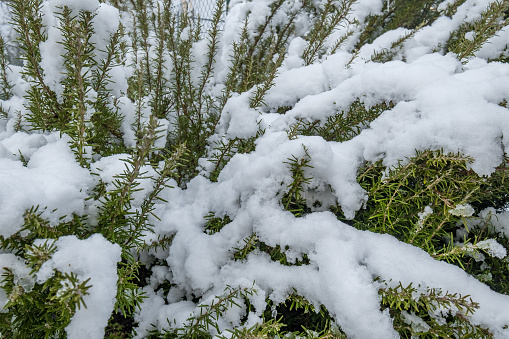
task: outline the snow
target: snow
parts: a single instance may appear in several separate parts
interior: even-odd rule
[[[290,43],[288,49],[288,55],[284,61],[284,68],[291,69],[301,67],[304,63],[302,57],[304,50],[306,46],[306,41],[300,37],[295,37]]]
[[[492,1],[490,0],[468,0],[458,7],[456,12],[451,18],[443,16],[439,17],[436,21],[416,32],[414,36],[405,43],[406,49],[403,53],[408,61],[412,61],[432,51],[437,48],[446,44],[452,32],[456,30],[463,24],[474,22],[479,19],[481,14]],[[476,55],[481,56],[487,53],[491,53],[498,56],[497,50],[504,47],[500,46],[506,42],[495,37],[482,47],[483,52],[479,51]],[[438,5],[438,10],[444,10],[453,2],[449,1],[444,1]],[[498,41],[495,48],[491,48],[492,41]],[[486,52],[488,48],[491,52]]]
[[[288,106],[292,106],[301,99],[307,96],[321,93],[326,89],[325,85],[328,80],[328,75],[324,69],[325,65],[314,64],[307,67],[290,69],[276,78],[274,88],[270,90],[265,99],[266,103],[269,107]],[[295,81],[297,77],[305,79],[307,80],[305,82]]]
[[[92,37],[91,41],[101,52],[96,53],[94,60],[99,64],[105,57],[105,49],[109,41],[110,36],[115,33],[118,29],[120,21],[120,15],[118,9],[112,6],[103,3],[95,10],[90,10],[95,13],[92,24],[95,33]],[[124,81],[117,81],[121,79],[115,76],[111,81],[121,86]]]
[[[75,313],[66,329],[67,334],[69,339],[90,338],[103,338],[106,325],[114,309],[118,278],[116,272],[117,264],[120,260],[121,250],[119,244],[112,244],[99,234],[94,234],[90,238],[81,240],[73,236],[60,237],[55,243],[57,249],[51,258],[42,265],[36,276],[37,283],[43,283],[54,275],[54,269],[64,273],[74,273],[81,282],[90,279],[88,283],[91,287],[88,291],[88,295],[84,296],[84,301],[87,307],[82,307]]]
[[[23,287],[23,291],[30,292],[34,285],[34,280],[30,273],[31,269],[27,267],[23,259],[18,257],[11,253],[0,253],[0,277],[5,273],[5,268],[10,268],[14,276],[14,283],[19,286]],[[0,288],[0,312],[7,312],[4,308],[8,301],[10,296],[7,296],[6,291]]]
[[[34,206],[40,206],[39,212],[53,224],[61,223],[61,217],[65,217],[64,220],[70,220],[73,213],[84,214],[86,190],[91,188],[93,182],[88,171],[82,168],[75,161],[74,155],[68,145],[69,137],[60,138],[57,132],[47,136],[18,132],[10,137],[0,141],[5,154],[0,160],[0,212],[0,236],[8,237],[21,230],[24,212]],[[26,168],[17,157],[21,153],[28,161]]]
[[[120,14],[118,9],[110,5],[102,3],[96,10],[94,6],[90,11],[95,12],[95,15],[93,20],[94,30],[96,34],[94,34],[94,39],[98,39],[100,38],[106,42],[111,34],[115,33],[117,31],[120,21]]]
[[[448,213],[452,214],[453,215],[467,217],[473,215],[474,211],[475,212],[472,206],[468,204],[460,204],[449,210]]]
[[[482,249],[486,250],[492,257],[503,258],[507,255],[507,252],[505,248],[501,245],[494,239],[486,239],[488,240],[481,241],[477,243],[477,246]]]
[[[63,44],[57,43],[63,39],[61,32],[57,27],[57,20],[54,14],[53,15],[55,9],[54,4],[46,1],[44,2],[41,10],[42,14],[42,22],[44,25],[49,39],[40,43],[40,53],[41,57],[40,66],[43,70],[42,77],[49,88],[58,94],[63,94],[63,89],[60,82],[64,79],[64,73],[59,71],[64,59],[65,50]]]
[[[49,0],[49,2],[54,8],[61,7],[65,6],[73,10],[75,15],[80,11],[85,11],[94,12],[100,5],[99,0]]]
[[[255,136],[258,130],[258,123],[259,113],[254,109],[250,108],[248,99],[246,100],[249,96],[249,92],[245,92],[239,96],[231,98],[224,107],[222,115],[221,122],[224,125],[228,125],[227,135],[233,138],[237,137],[242,138],[249,138]]]
[[[354,140],[347,144],[361,143],[364,160],[375,161],[383,156],[385,165],[396,165],[397,161],[413,155],[416,150],[441,147],[446,151],[455,152],[459,150],[475,159],[472,168],[481,175],[489,175],[502,160],[504,146],[496,141],[501,139],[506,143],[503,132],[509,121],[505,108],[498,105],[503,99],[503,94],[496,89],[494,93],[488,88],[495,82],[507,91],[508,72],[504,64],[485,65],[480,67],[474,64],[471,71],[468,64],[464,66],[451,56],[441,56],[436,54],[424,56],[409,64],[398,61],[389,62],[384,64],[365,64],[352,66],[352,76],[330,90],[315,95],[311,94],[302,99],[289,112],[272,123],[275,128],[281,130],[287,128],[297,118],[324,120],[339,110],[345,110],[355,98],[362,98],[367,105],[382,101],[400,101],[393,109],[385,112]],[[287,101],[267,101],[272,106],[285,105]],[[463,67],[463,72],[455,73]],[[278,90],[276,85],[272,91]],[[475,139],[476,143],[468,142]],[[487,153],[486,149],[494,150]]]
[[[368,60],[377,53],[381,53],[385,50],[390,50],[392,44],[397,41],[401,38],[412,32],[407,29],[403,28],[399,28],[387,32],[382,35],[376,39],[372,44],[364,45],[359,51],[359,58],[364,60]]]
[[[502,30],[470,59],[459,61],[454,54],[430,53],[446,42],[451,33],[464,22],[476,21],[490,0],[466,0],[452,18],[441,17],[409,38],[393,62],[373,63],[370,58],[410,31],[403,28],[388,32],[362,48],[354,59],[351,50],[354,34],[341,50],[306,67],[301,57],[307,43],[299,35],[292,38],[287,55],[261,108],[249,107],[255,90],[234,94],[226,103],[212,140],[255,137],[261,128],[266,132],[255,141],[255,151],[233,155],[214,183],[206,178],[208,166],[182,190],[172,179],[155,206],[154,232],[142,235],[147,243],[165,236],[174,236],[169,249],[156,249],[140,254],[140,261],[155,262],[143,291],[147,297],[135,315],[137,338],[145,338],[153,325],[160,330],[184,326],[190,317],[199,315],[201,306],[215,302],[228,286],[257,291],[248,298],[254,309],[248,315],[243,300],[219,317],[220,332],[239,326],[242,318],[247,315],[247,327],[261,321],[267,298],[278,304],[296,291],[317,308],[323,304],[349,338],[397,338],[389,311],[381,312],[378,276],[394,288],[398,283],[468,295],[481,306],[470,318],[473,323],[488,327],[498,339],[509,337],[509,296],[499,294],[458,267],[434,259],[426,252],[387,235],[361,231],[340,221],[327,209],[337,203],[347,219],[353,219],[369,198],[357,181],[359,167],[380,160],[389,169],[420,151],[440,149],[472,157],[471,170],[488,177],[503,161],[509,147],[509,111],[499,103],[509,99],[509,64],[485,60],[498,57],[507,47],[507,29]],[[20,70],[15,68],[10,75],[16,81],[13,99],[3,102],[9,117],[0,119],[0,236],[9,237],[21,230],[25,211],[35,205],[52,226],[71,218],[73,213],[90,216],[92,226],[103,201],[86,200],[100,181],[110,190],[115,189],[115,180],[129,168],[127,153],[95,158],[89,169],[80,167],[64,133],[14,132],[15,111],[25,112],[23,98],[27,85],[20,77]],[[90,277],[91,291],[84,299],[88,308],[79,309],[66,329],[70,338],[101,338],[115,302],[120,247],[97,234],[82,240],[70,235],[56,240],[57,251],[33,277],[22,259],[11,253],[0,253],[0,267],[12,267],[18,282],[28,290],[35,284],[47,281],[56,270],[76,274],[82,282]],[[57,94],[61,92],[61,38],[52,10],[61,5],[94,12],[95,43],[102,48],[121,20],[118,10],[96,0],[46,0],[42,13],[49,39],[40,45],[44,79]],[[320,137],[296,136],[290,139],[287,130],[299,120],[324,122],[339,112],[346,112],[357,99],[368,108],[381,103],[395,103],[349,141],[329,142]],[[221,93],[232,56],[232,44],[240,33],[247,16],[249,29],[258,26],[269,12],[272,1],[260,0],[250,2],[232,1],[219,48],[210,94]],[[126,95],[128,78],[133,74],[131,66],[115,65],[109,86],[124,117],[122,131],[126,147],[135,147],[135,105]],[[279,200],[293,180],[289,161],[293,157],[310,159],[304,175],[313,179],[303,185],[303,195],[312,211],[299,219],[283,209]],[[233,252],[252,234],[267,245],[282,247],[291,263],[307,255],[310,265],[285,266],[271,260],[267,254],[254,249],[244,261],[233,260]],[[469,227],[479,227],[488,218],[496,231],[509,235],[509,213],[487,208],[476,219],[472,205],[458,204],[448,212],[466,218]],[[154,168],[147,164],[141,169],[145,177],[136,181],[140,190],[131,195],[131,212],[137,212],[153,186]],[[365,0],[357,2],[349,15],[359,20],[382,9],[382,0]],[[493,238],[476,243],[476,247],[496,258],[506,258],[506,249]],[[212,212],[217,217],[227,216],[232,220],[215,234],[205,233],[205,217]],[[170,118],[159,120],[162,134],[155,147],[163,147],[173,125]],[[405,312],[402,317],[413,328],[426,331],[427,325],[413,313]],[[204,43],[194,45],[195,63],[204,64]],[[418,215],[420,226],[433,211],[433,206],[425,206]],[[148,121],[150,110],[147,98],[142,104],[142,123]],[[303,15],[296,19],[303,31],[309,28],[309,18]],[[283,10],[273,17],[276,23],[287,23]],[[167,281],[173,285],[166,296],[159,287]],[[0,288],[0,306],[5,305],[8,297]],[[184,40],[191,38],[188,27],[179,36]],[[276,113],[281,106],[289,109],[285,114]],[[284,3],[285,10],[293,9],[294,3]],[[164,65],[172,68],[169,58]]]
[[[188,26],[183,29],[180,35],[180,39],[183,41],[185,41],[189,40],[190,36],[190,27]]]
[[[232,222],[224,227],[221,232],[208,236],[198,228],[199,216],[209,209],[213,210],[214,201],[209,201],[209,208],[201,206],[190,195],[205,195],[204,191],[192,192],[199,188],[191,183],[186,191],[180,191],[180,198],[174,196],[172,201],[189,201],[168,208],[161,221],[170,228],[178,228],[168,259],[172,271],[173,281],[191,293],[220,293],[219,286],[243,286],[254,280],[259,294],[266,295],[275,302],[282,302],[295,289],[315,304],[323,304],[336,318],[339,324],[350,338],[385,337],[396,337],[388,314],[379,312],[377,287],[371,281],[378,276],[386,280],[401,281],[404,287],[412,282],[435,288],[467,294],[481,303],[481,308],[472,318],[475,323],[487,325],[505,335],[503,327],[509,320],[509,314],[505,311],[509,298],[496,293],[457,267],[435,260],[418,248],[399,242],[393,237],[360,231],[340,222],[329,212],[316,212],[302,218],[295,218],[291,213],[282,211],[272,192],[257,191],[256,186],[260,189],[270,186],[277,190],[278,185],[267,185],[268,180],[278,182],[285,179],[277,171],[277,162],[266,158],[259,161],[273,165],[270,172],[259,173],[255,164],[243,160],[244,167],[235,167],[236,156],[223,172],[227,178],[229,169],[238,174],[231,180],[237,183],[243,203]],[[228,257],[228,249],[233,247],[237,238],[239,242],[245,234],[239,234],[242,228],[250,233],[251,229],[268,245],[288,246],[294,251],[309,254],[310,266],[288,267],[273,262],[263,253],[253,252],[245,262],[231,262]],[[224,192],[220,186],[228,185],[220,179],[218,184],[209,183],[211,190]],[[222,195],[211,191],[207,196],[213,197]],[[200,178],[201,187],[206,183]]]
[[[474,226],[478,226],[480,221],[484,220],[488,220],[497,232],[502,233],[509,237],[509,211],[505,211],[503,212],[497,213],[495,209],[490,207],[483,210],[479,215],[479,219],[471,222],[470,225]]]
[[[364,1],[359,1],[355,3],[354,2],[353,8],[354,14],[355,12],[355,17],[359,19],[360,20],[364,20],[367,16],[371,14],[380,12],[380,9],[381,11],[383,5],[383,1],[379,0],[366,0]]]
[[[105,56],[105,48],[111,35],[117,31],[120,21],[120,15],[118,9],[110,5],[104,4],[100,4],[98,0],[48,0],[43,2],[42,11],[42,20],[48,35],[48,39],[40,44],[41,61],[40,65],[43,71],[42,75],[45,82],[56,93],[61,94],[63,90],[60,82],[64,79],[64,73],[59,70],[64,60],[65,49],[63,44],[56,42],[62,40],[62,34],[59,28],[61,24],[54,13],[60,8],[65,6],[71,9],[71,16],[78,16],[80,11],[87,11],[91,12],[95,15],[92,21],[92,25],[94,32],[91,41],[97,48],[95,59],[99,64]],[[120,77],[117,73],[112,80],[116,82],[118,86],[126,88],[126,80],[118,81]]]
[[[496,34],[496,35],[489,39],[485,45],[483,45],[479,51],[475,53],[476,56],[482,58],[486,59],[495,58],[499,57],[503,52],[507,50],[508,43],[509,39],[509,28],[505,27]]]
[[[427,332],[430,328],[431,327],[420,318],[420,317],[416,316],[414,312],[409,313],[405,311],[402,311],[403,320],[408,324],[411,325],[412,329],[416,331],[417,332]]]

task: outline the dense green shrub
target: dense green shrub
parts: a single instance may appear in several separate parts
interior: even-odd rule
[[[0,161],[0,175],[19,184],[32,175],[44,185],[59,185],[57,174],[35,176],[38,167],[47,165],[41,153],[50,146],[62,175],[71,174],[68,191],[47,193],[11,185],[0,198],[19,199],[23,212],[2,209],[6,219],[0,219],[0,303],[0,338],[72,338],[88,319],[83,309],[104,311],[110,316],[87,333],[89,337],[220,338],[338,338],[370,336],[354,308],[356,299],[371,311],[365,319],[391,319],[373,330],[409,338],[485,338],[506,336],[509,316],[492,322],[481,311],[495,294],[509,295],[509,265],[505,252],[509,247],[509,223],[505,223],[509,192],[506,150],[508,127],[496,118],[507,114],[507,41],[509,1],[446,1],[280,0],[232,1],[226,18],[226,1],[219,0],[210,22],[176,12],[171,1],[129,1],[13,0],[9,2],[24,67],[9,64],[4,38],[0,39]],[[93,306],[94,285],[108,269],[89,270],[61,257],[70,242],[109,255],[103,267],[117,267],[103,288],[115,291],[113,301]],[[432,270],[444,270],[443,277],[424,278],[400,273],[411,267],[416,257]],[[465,122],[431,116],[442,109],[465,109]],[[483,100],[468,103],[466,94],[485,91]],[[479,300],[463,293],[485,285]],[[270,280],[279,274],[300,278],[292,282]],[[449,279],[458,272],[458,290],[450,289]],[[486,108],[487,120],[468,120]],[[335,265],[342,252],[348,264]],[[444,77],[428,80],[427,71]],[[408,147],[401,145],[408,127]],[[464,136],[474,126],[482,131]],[[324,229],[331,233],[315,241]],[[443,82],[446,99],[439,98]]]

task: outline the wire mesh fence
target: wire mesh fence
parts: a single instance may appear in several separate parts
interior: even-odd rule
[[[188,15],[195,19],[200,19],[205,29],[207,28],[212,20],[217,4],[217,0],[179,0],[174,6],[174,11],[178,12],[179,14],[183,13]],[[226,0],[225,6],[221,20],[223,23],[228,10],[229,0]]]
[[[217,0],[173,0],[173,12],[176,14],[187,14],[192,18],[201,21],[204,31],[206,31],[210,26],[217,4]],[[0,0],[0,33],[3,37],[6,44],[7,52],[10,64],[15,65],[22,66],[23,62],[19,57],[21,51],[16,41],[17,34],[14,29],[14,25],[10,24],[11,18],[10,8],[8,4],[8,0]],[[228,7],[230,0],[226,0],[223,10],[221,21],[222,26],[228,11]]]

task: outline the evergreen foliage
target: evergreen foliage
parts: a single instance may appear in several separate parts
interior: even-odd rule
[[[56,223],[50,222],[44,206],[34,206],[25,212],[22,229],[8,237],[0,236],[0,251],[13,254],[26,265],[32,279],[56,251],[53,241],[71,234],[83,240],[96,233],[121,247],[115,306],[106,330],[107,338],[131,338],[137,333],[136,315],[145,300],[143,288],[151,284],[160,295],[176,289],[173,281],[152,283],[151,275],[156,266],[170,265],[155,254],[168,249],[176,234],[160,232],[156,240],[150,238],[159,219],[157,204],[167,202],[169,188],[185,190],[194,177],[217,183],[233,156],[252,153],[265,130],[259,121],[255,135],[228,134],[223,121],[230,111],[288,113],[297,103],[272,107],[266,101],[296,37],[302,40],[301,66],[318,64],[345,47],[352,54],[346,68],[359,57],[360,50],[386,33],[403,27],[406,31],[384,49],[374,51],[369,62],[404,61],[403,45],[417,32],[442,17],[452,17],[465,0],[449,1],[445,9],[439,9],[440,0],[383,1],[383,8],[360,21],[351,21],[350,15],[357,0],[296,1],[271,0],[263,20],[246,11],[238,38],[232,41],[226,60],[221,40],[225,38],[222,19],[227,1],[218,0],[212,19],[207,25],[185,14],[174,14],[171,1],[104,1],[118,8],[124,19],[104,45],[97,44],[94,22],[97,13],[61,6],[53,13],[59,35],[58,45],[63,47],[60,84],[51,83],[42,62],[41,45],[55,37],[49,35],[42,16],[44,0],[11,0],[10,5],[23,61],[20,78],[28,84],[23,95],[13,93],[5,40],[0,36],[0,119],[15,119],[16,130],[45,135],[55,131],[70,138],[69,144],[79,165],[98,178],[87,194],[85,213],[66,216]],[[364,163],[356,178],[368,200],[352,221],[346,218],[340,205],[315,198],[316,191],[332,193],[331,187],[318,187],[312,173],[312,157],[303,143],[301,153],[289,156],[284,163],[292,180],[282,179],[276,195],[281,207],[299,219],[317,211],[329,211],[356,229],[389,235],[423,250],[437,260],[454,264],[498,292],[509,296],[509,267],[506,259],[491,255],[488,239],[509,250],[509,238],[495,229],[490,216],[475,217],[488,207],[499,213],[507,207],[509,194],[507,157],[488,178],[477,174],[471,167],[472,157],[438,148],[421,151],[390,168],[382,160]],[[243,307],[245,315],[257,308],[251,302],[258,292],[255,287],[228,286],[220,296],[186,295],[187,300],[200,304],[201,313],[190,316],[183,327],[170,323],[150,329],[148,338],[230,338],[347,338],[326,306],[313,304],[295,289],[281,304],[267,298],[261,322],[248,326],[247,315],[232,329],[225,330],[219,319],[230,310]],[[0,315],[0,338],[63,338],[76,311],[87,306],[85,300],[91,286],[88,280],[80,281],[75,274],[57,271],[48,281],[20,280],[13,268],[3,268],[0,286],[9,298]],[[470,322],[470,317],[480,306],[468,296],[432,288],[385,281],[373,276],[379,287],[380,310],[390,312],[395,330],[404,338],[493,338],[490,329]],[[322,121],[299,116],[284,130],[291,141],[306,135],[337,143],[347,142],[369,128],[372,122],[399,103],[393,98],[378,98],[377,103],[357,96],[346,109],[339,108]],[[464,22],[450,35],[445,46],[434,46],[437,53],[451,53],[465,63],[508,24],[509,0],[492,1],[476,20]],[[310,265],[308,252],[297,257],[288,255],[289,248],[263,239],[253,230],[231,249],[231,261],[244,262],[254,253],[264,253],[275,263],[289,267]],[[212,237],[236,221],[228,211],[209,211],[203,221],[203,233]],[[94,163],[111,155],[122,155],[126,167],[111,183],[103,181]],[[128,69],[127,88],[116,91],[117,68]],[[13,111],[7,106],[14,95],[23,100],[23,110]],[[245,96],[249,105],[235,106],[232,102]],[[303,16],[312,22],[306,31],[301,28]],[[507,63],[507,50],[494,60]],[[343,36],[335,34],[340,26],[349,28]],[[125,120],[131,109],[134,120]]]

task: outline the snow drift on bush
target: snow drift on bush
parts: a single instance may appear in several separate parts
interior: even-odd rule
[[[467,0],[452,18],[441,18],[409,39],[397,60],[385,63],[370,62],[369,57],[403,35],[405,30],[389,31],[361,50],[352,63],[352,52],[340,51],[318,63],[302,66],[303,39],[297,36],[291,43],[288,56],[265,100],[266,107],[260,112],[249,107],[249,92],[232,97],[226,105],[215,137],[253,137],[262,127],[266,132],[258,138],[254,152],[234,155],[214,183],[205,177],[209,170],[204,160],[201,174],[191,180],[183,190],[174,182],[160,194],[168,202],[158,202],[155,213],[161,220],[153,219],[154,231],[143,236],[147,244],[163,236],[175,236],[168,250],[152,250],[148,253],[169,266],[156,266],[145,290],[147,298],[136,315],[137,337],[145,337],[153,324],[160,329],[183,325],[191,315],[199,314],[201,305],[208,304],[228,286],[253,288],[257,292],[250,297],[255,310],[248,315],[244,304],[225,313],[218,321],[221,332],[237,327],[246,315],[248,327],[261,320],[267,298],[278,304],[296,291],[317,307],[323,304],[350,338],[397,338],[389,312],[380,312],[379,277],[391,284],[413,284],[471,296],[481,307],[471,317],[473,323],[488,327],[499,338],[509,338],[509,296],[498,294],[457,267],[434,259],[422,249],[398,241],[392,236],[361,231],[340,221],[327,209],[337,202],[347,218],[353,219],[369,198],[357,182],[357,172],[363,164],[380,160],[390,167],[422,150],[442,149],[446,152],[460,152],[475,159],[470,168],[480,175],[490,175],[501,162],[509,146],[509,110],[499,104],[509,98],[509,64],[488,61],[491,49],[500,50],[507,42],[498,37],[467,62],[461,62],[452,54],[429,53],[433,47],[445,41],[451,32],[470,16],[474,17],[491,2]],[[42,216],[54,224],[73,214],[95,214],[98,206],[86,200],[99,178],[109,185],[124,169],[126,155],[115,155],[98,160],[90,170],[80,167],[68,145],[69,139],[56,133],[14,132],[15,110],[25,111],[19,96],[1,104],[9,108],[9,118],[0,121],[0,235],[7,238],[21,229],[25,210],[37,205],[46,208]],[[100,338],[112,310],[116,289],[115,265],[120,259],[120,249],[97,235],[87,239],[63,238],[56,241],[58,249],[53,258],[44,264],[36,278],[42,282],[50,276],[53,269],[67,270],[67,265],[84,278],[92,277],[93,291],[84,299],[90,309],[77,312],[67,331],[70,338],[78,338],[87,327],[89,338]],[[358,135],[347,142],[328,142],[319,137],[288,137],[288,129],[300,119],[323,121],[348,107],[359,98],[367,107],[383,102],[393,102],[394,107],[384,112]],[[296,218],[279,204],[284,188],[293,181],[288,158],[310,157],[310,166],[306,170],[310,198],[321,206],[302,218]],[[249,10],[264,18],[269,1],[246,2],[235,2],[226,22],[216,73],[218,93],[231,55],[231,44],[240,32],[239,19]],[[290,261],[309,257],[309,265],[287,267],[272,261],[267,254],[254,250],[245,261],[233,261],[233,253],[252,233],[269,246],[281,246]],[[81,9],[117,12],[97,1],[76,1],[50,0],[51,6],[66,5]],[[232,221],[215,234],[204,233],[206,217],[212,212],[217,217],[229,217]],[[0,267],[12,267],[20,278],[27,278],[28,273],[12,254],[4,253],[0,255]],[[360,1],[350,16],[361,18],[382,7],[379,0]],[[60,75],[52,62],[49,48],[42,57],[50,73],[46,75],[57,89]],[[120,71],[115,88],[123,94],[130,69]],[[175,285],[167,296],[155,291],[155,286],[165,279]],[[126,121],[134,121],[134,111],[124,96]],[[18,74],[14,89],[22,94],[25,84]],[[499,218],[500,229],[509,229],[508,218]],[[276,114],[277,107],[291,106],[287,114]],[[134,196],[133,211],[139,209],[142,199]],[[149,190],[151,182],[147,179],[141,186]],[[191,302],[193,296],[201,296],[199,303]],[[165,129],[173,127],[165,121]]]

